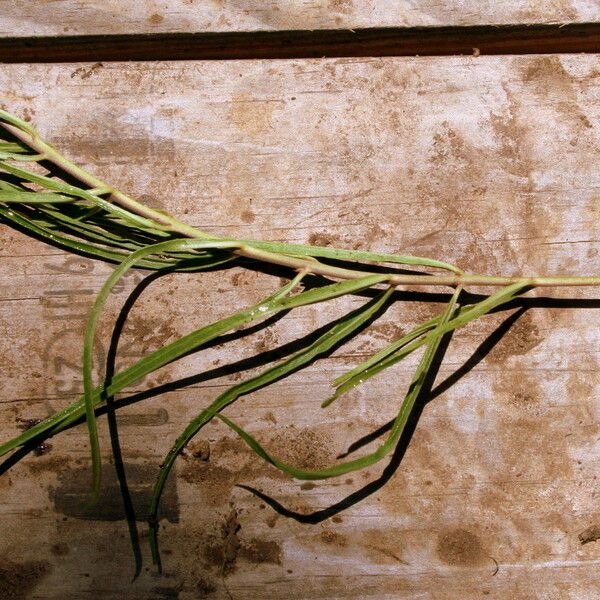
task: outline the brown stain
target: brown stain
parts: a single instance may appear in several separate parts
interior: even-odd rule
[[[131,127],[119,123],[106,121],[99,130],[91,130],[76,136],[64,134],[55,138],[55,145],[66,153],[75,156],[78,163],[93,163],[100,176],[109,175],[117,165],[126,166],[136,162],[142,162],[160,169],[161,178],[151,179],[153,194],[138,194],[139,198],[147,197],[161,209],[170,209],[161,198],[172,195],[172,186],[177,187],[179,179],[177,173],[165,168],[165,164],[172,164],[174,155],[193,154],[193,148],[185,142],[180,142],[175,146],[174,140],[167,137],[153,135],[150,131],[146,132],[142,129],[133,132]],[[134,193],[136,186],[133,180],[126,180],[122,182],[122,187]],[[169,120],[173,118],[159,111],[156,115]],[[128,86],[135,87],[135,81],[127,81]],[[181,204],[176,208],[181,211]]]
[[[3,490],[13,486],[13,481],[9,473],[4,473],[0,478],[0,490]]]
[[[507,96],[508,102],[508,108],[501,114],[490,114],[490,122],[495,138],[499,145],[499,164],[505,172],[519,177],[528,179],[527,186],[530,190],[529,179],[534,168],[530,156],[530,146],[528,140],[529,128],[521,122],[519,116],[519,106],[514,96],[508,86],[503,84],[503,88]]]
[[[28,468],[32,474],[49,473],[47,472],[58,473],[69,463],[69,459],[67,457],[54,456],[25,462]]]
[[[301,490],[311,490],[317,487],[313,482],[309,481],[308,481],[301,484],[300,487]]]
[[[386,528],[385,530],[377,529],[369,529],[361,531],[356,543],[361,545],[364,554],[370,563],[387,565],[394,564],[401,564],[405,565],[410,564],[402,558],[404,552],[405,544],[404,537],[405,531],[395,528]]]
[[[443,310],[440,304],[433,302],[414,302],[410,304],[410,319],[419,324],[429,320],[439,315]]]
[[[308,240],[308,244],[312,246],[326,247],[335,245],[338,238],[332,235],[318,232],[310,233]]]
[[[482,271],[484,270],[488,272],[492,267],[495,257],[490,252],[490,251],[483,247],[476,237],[466,243],[461,250],[461,254],[454,262],[458,267],[466,270],[475,269]]]
[[[138,198],[148,206],[155,209],[162,210],[166,210],[165,198],[160,197],[153,194],[141,194]]]
[[[263,460],[257,460],[256,455],[239,438],[225,438],[212,443],[210,461],[184,461],[180,467],[179,475],[186,483],[197,486],[204,502],[213,507],[221,507],[227,504],[233,487],[238,484],[246,484],[251,485],[258,480],[264,478],[270,481],[290,481],[291,477]],[[330,465],[335,461],[331,436],[326,426],[300,430],[293,426],[281,430],[266,431],[257,436],[271,454],[287,463],[300,468],[315,469]],[[299,503],[299,509],[310,511],[311,508]]]
[[[245,286],[256,285],[257,273],[245,269],[233,273],[230,279],[231,283],[234,287],[241,286]]]
[[[70,550],[69,546],[65,542],[60,542],[51,546],[50,550],[53,555],[61,557],[69,554]]]
[[[578,538],[581,544],[584,545],[588,543],[594,542],[600,539],[600,525],[595,524],[585,529],[585,530],[578,534]]]
[[[264,477],[273,480],[289,480],[289,477],[264,461],[257,460],[256,456],[243,441],[237,438],[225,438],[211,444],[211,454],[210,461],[186,461],[180,468],[179,475],[186,483],[196,486],[204,501],[213,507],[225,505],[228,501],[231,490],[236,485],[241,483],[250,484],[258,478]]]
[[[527,311],[519,317],[509,330],[487,355],[486,360],[494,364],[504,364],[509,357],[516,356],[524,356],[537,346],[543,341],[543,337],[537,325],[532,311]]]
[[[556,22],[566,23],[578,20],[579,16],[578,11],[570,0],[530,0],[518,12],[515,16],[515,22],[521,22],[520,18],[529,21]]]
[[[196,440],[192,440],[187,444],[185,449],[189,455],[196,459],[206,462],[210,459],[210,454],[211,450],[209,441],[204,439],[200,439]]]
[[[520,415],[539,416],[547,412],[543,391],[535,377],[531,377],[526,373],[519,371],[506,371],[499,377],[493,379],[492,386],[498,404],[503,405],[512,413],[515,409]]]
[[[284,432],[279,431],[275,433],[270,442],[271,453],[287,463],[302,469],[320,469],[332,464],[335,458],[332,448],[333,444],[329,427],[313,427],[300,429],[291,424]]]
[[[148,17],[148,22],[153,25],[157,25],[163,22],[164,20],[164,16],[160,14],[156,13],[154,13]]]
[[[278,344],[278,339],[271,329],[263,329],[260,333],[260,339],[254,343],[254,347],[257,353],[262,353],[274,348]]]
[[[330,530],[325,530],[320,533],[320,538],[323,543],[339,547],[346,547],[348,544],[348,539],[343,535],[337,532]]]
[[[241,221],[248,224],[255,222],[255,215],[251,210],[247,209],[244,209],[240,214]]]
[[[273,513],[266,518],[265,522],[269,528],[274,528],[279,516],[277,513]]]
[[[457,166],[466,166],[470,164],[474,158],[472,150],[454,128],[445,120],[441,125],[440,130],[433,135],[433,140],[431,161],[434,165],[447,164],[450,160]]]
[[[407,514],[411,509],[406,497],[406,490],[408,485],[407,470],[418,473],[421,480],[446,481],[449,475],[449,467],[447,463],[440,455],[438,451],[439,445],[435,432],[429,429],[420,427],[416,429],[412,436],[404,461],[405,465],[403,469],[398,469],[391,479],[379,492],[378,496],[385,510],[390,516]],[[381,423],[371,425],[373,430]]]
[[[407,248],[411,253],[435,257],[445,257],[452,262],[462,261],[462,265],[470,271],[494,271],[498,262],[494,255],[488,256],[478,248],[476,255],[448,256],[448,245],[444,241],[448,230],[462,231],[461,242],[457,249],[462,249],[471,242],[477,242],[486,230],[496,228],[501,205],[485,203],[485,209],[474,210],[474,206],[480,206],[489,193],[490,172],[497,161],[496,153],[485,146],[481,146],[472,139],[469,131],[459,122],[445,120],[432,127],[429,149],[424,156],[425,161],[411,176],[414,189],[419,198],[435,198],[435,202],[426,204],[419,208],[419,220],[427,224],[420,235],[416,235]],[[404,182],[407,176],[404,170],[399,172],[399,182]]]
[[[25,107],[23,110],[23,120],[27,122],[31,122],[35,116],[36,114],[35,110],[34,109],[29,107]]]
[[[277,419],[271,410],[264,414],[264,420],[268,421],[273,424],[277,424]]]
[[[280,545],[276,541],[256,538],[246,541],[241,540],[238,535],[240,526],[236,519],[228,519],[223,526],[221,536],[213,535],[209,536],[204,540],[201,550],[205,565],[209,568],[215,567],[226,576],[232,573],[237,569],[238,561],[244,561],[253,564],[269,564],[282,565],[282,553]]]
[[[230,102],[229,119],[237,129],[251,137],[261,137],[272,129],[273,114],[277,105],[277,101],[262,99],[258,99],[246,93],[235,93]]]
[[[214,582],[204,576],[200,576],[196,582],[195,586],[195,590],[199,598],[204,598],[208,597],[216,592],[218,588]]]
[[[221,529],[222,547],[222,572],[224,576],[233,571],[240,545],[238,534],[241,527],[237,517],[237,511],[232,509],[222,525]]]
[[[29,598],[39,584],[50,571],[50,564],[45,561],[29,561],[18,563],[5,558],[0,563],[0,597],[3,600],[25,600]]]
[[[575,371],[575,372],[570,373],[567,381],[566,388],[567,393],[570,399],[573,403],[578,404],[582,401],[591,398],[594,391],[594,384],[589,377]]]
[[[155,298],[141,298],[137,301],[136,305],[125,322],[120,338],[115,367],[117,372],[127,367],[149,353],[164,346],[180,336],[173,320],[165,319],[164,315],[155,317],[149,315],[150,311],[156,309]],[[138,412],[136,413],[131,412],[124,419],[124,423],[135,425],[158,426],[169,418],[167,411],[158,410],[145,416]],[[109,319],[105,319],[98,328],[98,337],[109,341],[114,325]],[[149,380],[157,384],[164,380],[165,374],[161,373],[157,375],[153,373],[149,375]]]
[[[64,466],[58,473],[58,486],[49,488],[49,495],[54,504],[56,512],[65,516],[83,520],[104,521],[115,521],[125,519],[122,497],[114,469],[110,468],[104,469],[100,499],[94,507],[89,506],[91,476],[89,466],[65,469]],[[138,520],[144,520],[153,490],[157,472],[155,464],[147,464],[125,463],[125,468],[131,498]],[[161,501],[161,517],[173,523],[179,522],[179,501],[174,477],[169,477]]]
[[[82,81],[90,78],[93,74],[99,70],[104,66],[102,62],[97,62],[92,65],[88,67],[84,66],[79,67],[74,70],[71,74],[71,78],[79,77]]]
[[[526,83],[536,86],[538,92],[546,96],[551,96],[561,93],[569,93],[571,90],[572,79],[563,67],[559,56],[543,56],[529,59],[523,61],[522,74],[522,79]]]
[[[405,334],[405,329],[396,323],[392,322],[385,323],[376,323],[370,326],[368,330],[371,335],[375,338],[390,342],[399,338]]]
[[[569,438],[555,433],[551,417],[546,415],[543,406],[539,408],[531,397],[525,397],[525,408],[520,408],[518,414],[511,414],[511,418],[498,424],[495,430],[495,441],[498,450],[497,467],[498,473],[503,473],[503,477],[510,479],[553,482],[573,480],[576,476],[574,472],[575,466],[568,450]],[[526,460],[530,456],[535,456],[536,460]]]
[[[440,532],[438,536],[436,551],[439,559],[446,564],[461,567],[470,567],[482,564],[485,560],[487,555],[482,546],[480,538],[475,534],[467,529],[459,528],[453,528]]]
[[[239,554],[240,558],[254,564],[259,564],[266,563],[280,565],[282,564],[282,553],[280,545],[275,540],[267,540],[256,538],[252,538],[249,542],[242,542]]]
[[[560,56],[544,56],[530,59],[522,62],[521,70],[524,83],[528,85],[535,95],[542,99],[544,103],[550,105],[560,115],[560,124],[567,124],[576,133],[580,134],[589,129],[591,124],[588,117],[584,114],[578,100],[577,88],[581,82],[578,78],[569,74],[562,64]]]
[[[329,0],[328,5],[330,11],[349,15],[353,13],[354,9],[354,0]]]

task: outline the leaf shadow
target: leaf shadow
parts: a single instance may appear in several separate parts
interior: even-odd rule
[[[460,380],[479,364],[525,312],[535,307],[556,308],[600,308],[600,299],[560,299],[544,297],[522,297],[499,308],[499,312],[514,310],[480,345],[464,364],[435,387],[432,387],[452,335],[446,335],[439,348],[425,386],[417,401],[415,408],[395,449],[379,477],[329,507],[307,514],[291,510],[265,492],[244,484],[237,485],[254,494],[282,515],[304,523],[318,523],[360,502],[384,486],[394,474],[400,465],[425,406]],[[106,398],[106,404],[98,409],[97,415],[107,414],[113,454],[136,564],[136,577],[141,569],[141,555],[135,510],[131,500],[119,438],[117,414],[118,409],[161,394],[266,365],[289,355],[307,346],[323,334],[330,323],[294,341],[252,356],[117,399]],[[175,271],[175,269],[162,269],[146,276],[129,295],[120,312],[112,333],[107,364],[107,381],[113,376],[119,342],[128,316],[138,297],[158,278]],[[284,317],[285,313],[279,314],[251,326],[221,336],[194,350],[190,354],[218,345],[236,341],[268,327]],[[397,290],[392,297],[393,302],[421,302],[446,303],[450,297],[447,293]],[[52,436],[44,433],[23,447],[18,449],[0,464],[0,476],[33,450],[43,440]],[[347,456],[387,432],[391,426],[390,422],[351,444],[343,456]],[[245,267],[270,275],[289,278],[289,271],[282,267],[248,263]],[[486,296],[464,292],[461,296],[461,304],[469,304],[480,301]],[[322,277],[307,277],[305,287],[317,287],[329,282]],[[376,292],[369,290],[356,295],[371,298]],[[352,338],[369,325],[365,324]],[[326,356],[334,352],[335,348],[328,352]]]
[[[416,402],[414,409],[396,446],[379,477],[325,508],[309,513],[303,513],[287,508],[285,505],[263,491],[245,484],[238,484],[239,488],[244,489],[259,498],[279,514],[305,524],[316,524],[328,519],[364,500],[387,484],[399,468],[408,448],[425,406],[448,390],[480,363],[529,309],[533,306],[559,306],[563,308],[570,306],[580,307],[582,301],[545,298],[522,298],[506,305],[504,309],[516,308],[476,349],[464,363],[435,387],[432,387],[453,334],[446,335],[436,354],[432,368],[428,375],[428,380]],[[336,457],[341,460],[377,439],[389,431],[394,423],[392,419],[375,430],[352,443],[344,453]],[[584,300],[583,305],[589,308],[600,308],[600,300]]]

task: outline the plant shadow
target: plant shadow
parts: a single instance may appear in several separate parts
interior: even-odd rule
[[[339,513],[367,498],[387,483],[400,466],[425,406],[458,382],[482,361],[526,311],[538,307],[600,309],[600,299],[555,299],[547,297],[521,297],[500,307],[497,312],[513,311],[480,345],[464,363],[437,386],[432,387],[453,334],[445,335],[424,386],[402,435],[380,476],[332,505],[309,514],[303,514],[288,508],[265,492],[243,484],[238,486],[257,496],[280,514],[303,523],[318,523]],[[135,577],[141,572],[142,562],[136,512],[129,488],[118,428],[117,410],[146,399],[225,376],[230,376],[261,367],[282,359],[310,345],[333,324],[329,323],[298,339],[252,356],[117,399],[106,397],[104,405],[97,410],[98,415],[107,414],[113,457],[135,561]],[[163,269],[146,276],[129,295],[120,312],[112,332],[106,368],[107,382],[114,374],[119,342],[129,313],[140,296],[152,283],[175,269]],[[267,328],[285,316],[283,312],[261,322],[240,330],[225,334],[194,350],[190,354],[215,346],[235,341]],[[395,290],[391,302],[420,302],[447,303],[451,294]],[[36,448],[39,443],[51,435],[43,434],[17,450],[0,464],[0,476]],[[391,421],[352,443],[340,458],[350,455],[386,433],[391,427]],[[282,267],[246,262],[243,267],[278,277],[289,277],[289,271]],[[486,296],[463,292],[459,301],[463,305],[478,302]],[[305,287],[317,287],[329,282],[320,277],[307,277],[303,283]],[[355,337],[380,315],[384,309],[350,337]],[[356,295],[370,298],[377,292],[369,290]],[[333,348],[318,358],[329,356],[337,349]]]

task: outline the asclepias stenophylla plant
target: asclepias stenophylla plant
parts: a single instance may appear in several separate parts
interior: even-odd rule
[[[80,168],[39,136],[30,124],[0,109],[0,218],[3,222],[67,250],[117,264],[96,297],[86,326],[82,361],[84,397],[0,446],[0,456],[58,433],[85,420],[89,434],[92,470],[92,498],[97,501],[101,484],[101,454],[96,422],[98,410],[113,396],[154,371],[198,349],[225,333],[300,307],[371,289],[376,294],[359,308],[330,324],[320,336],[261,372],[228,388],[187,425],[160,466],[148,512],[153,561],[160,567],[157,538],[161,495],[176,458],[197,433],[215,417],[227,425],[261,458],[297,479],[314,480],[339,476],[371,465],[389,455],[399,440],[432,370],[442,338],[451,332],[512,301],[533,288],[544,286],[600,286],[600,276],[576,277],[510,277],[469,274],[446,262],[422,257],[218,237],[191,226],[170,215],[141,203]],[[324,408],[343,394],[420,349],[422,354],[386,439],[374,452],[317,470],[305,470],[279,460],[247,432],[221,412],[236,399],[286,377],[334,349],[368,325],[394,301],[393,292],[399,286],[447,286],[453,292],[441,313],[414,328],[333,381],[334,393],[321,404]],[[104,304],[112,289],[132,267],[157,271],[194,271],[237,264],[241,258],[285,267],[290,273],[289,282],[252,306],[189,333],[148,354],[130,366],[93,384],[93,352],[96,328]],[[462,290],[469,286],[494,286],[495,292],[473,303],[461,303]],[[309,275],[320,275],[321,286],[304,289],[300,282]]]

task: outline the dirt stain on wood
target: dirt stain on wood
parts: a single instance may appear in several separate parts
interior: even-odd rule
[[[18,563],[7,559],[3,559],[0,564],[0,597],[4,600],[25,600],[31,597],[31,594],[41,581],[50,572],[50,564],[45,561],[29,561]]]
[[[266,100],[259,100],[245,93],[238,93],[232,98],[229,113],[229,119],[238,129],[252,137],[257,137],[263,135],[271,129],[273,113],[278,101]]]
[[[478,536],[466,529],[460,528],[456,528],[443,531],[438,535],[437,550],[437,555],[441,561],[449,565],[464,567],[477,566],[484,562],[486,555]]]
[[[526,355],[543,341],[543,337],[535,321],[532,313],[528,311],[521,315],[514,325],[510,329],[494,347],[486,357],[487,361],[497,364],[504,364],[509,357]]]
[[[578,536],[578,537],[582,545],[589,543],[594,542],[600,539],[600,525],[595,524],[582,531]]]

